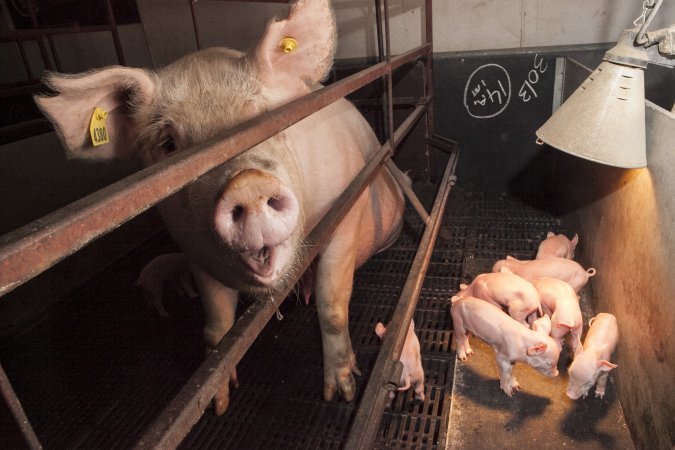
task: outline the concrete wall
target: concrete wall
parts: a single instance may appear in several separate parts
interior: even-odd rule
[[[433,6],[434,47],[436,52],[456,52],[615,42],[623,29],[632,27],[632,22],[641,14],[641,2],[633,0],[497,0],[478,1],[457,0],[436,0]],[[121,39],[128,65],[139,67],[160,67],[197,48],[196,40],[189,3],[183,0],[137,0],[142,24],[120,26]],[[203,46],[226,46],[243,50],[252,46],[263,31],[268,20],[286,14],[287,5],[250,2],[230,2],[200,1],[194,5]],[[334,0],[339,36],[337,59],[374,56],[377,52],[374,0]],[[64,70],[76,72],[93,67],[117,63],[109,33],[95,33],[78,37],[62,36],[56,38],[58,51],[64,61]],[[399,53],[419,45],[422,40],[423,8],[424,0],[390,0],[391,41],[393,54]],[[0,82],[17,82],[25,75],[14,44],[0,44],[0,59],[9,63],[0,65]],[[675,22],[675,2],[665,2],[649,29],[654,30]],[[42,71],[37,45],[28,43],[26,47],[35,75]],[[0,29],[7,28],[0,21]]]
[[[478,1],[458,0],[436,0],[433,5],[434,48],[435,52],[450,52],[504,49],[615,42],[623,29],[633,27],[632,23],[641,13],[641,3],[634,0],[499,0]],[[201,1],[196,4],[196,13],[203,46],[223,45],[242,50],[253,46],[270,18],[285,15],[286,5],[240,2],[217,2]],[[180,56],[196,46],[192,29],[191,16],[187,3],[181,0],[137,0],[155,64],[163,65]],[[374,0],[334,0],[339,36],[339,43],[336,55],[337,59],[375,56],[377,52]],[[401,53],[420,44],[422,40],[423,8],[424,0],[390,0],[391,41],[393,54]],[[675,2],[664,2],[649,29],[656,30],[675,22]]]

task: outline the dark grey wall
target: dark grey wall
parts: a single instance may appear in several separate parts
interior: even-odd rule
[[[491,192],[509,192],[543,201],[557,188],[547,181],[558,157],[557,151],[545,146],[537,146],[535,132],[552,114],[555,64],[556,57],[570,57],[593,69],[600,63],[605,52],[610,44],[593,46],[509,50],[497,52],[449,53],[436,54],[434,58],[435,132],[459,142],[462,151],[458,167],[458,180],[465,188]],[[645,97],[664,109],[671,110],[675,96],[675,70],[650,65],[645,73]],[[505,89],[507,78],[510,82],[510,90]]]
[[[435,119],[435,132],[458,142],[462,151],[458,167],[458,182],[466,188],[491,192],[538,192],[542,184],[538,178],[544,176],[550,164],[546,149],[536,144],[535,130],[551,116],[555,73],[556,57],[572,53],[583,59],[599,60],[605,48],[596,46],[583,51],[540,49],[497,52],[456,53],[437,54],[434,59]]]

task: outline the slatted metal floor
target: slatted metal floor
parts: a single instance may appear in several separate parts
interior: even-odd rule
[[[132,283],[141,267],[154,256],[174,249],[166,236],[148,244],[87,285],[45,319],[13,340],[2,343],[0,358],[44,448],[130,448],[201,361],[204,352],[201,339],[202,315],[199,302],[169,291],[166,306],[171,317],[163,319],[150,309]],[[455,358],[451,346],[450,295],[456,291],[460,282],[470,281],[486,264],[507,254],[530,259],[547,231],[561,231],[561,220],[512,198],[495,194],[474,193],[455,188],[451,193],[444,221],[414,317],[426,374],[424,403],[414,402],[410,391],[397,394],[383,416],[376,448],[445,449]],[[209,409],[181,444],[181,448],[308,448],[342,448],[354,413],[354,403],[322,401],[322,361],[320,336],[315,307],[291,298],[282,305],[283,321],[272,319],[238,367],[240,388],[233,391],[228,412],[217,418]],[[374,331],[376,321],[389,322],[422,232],[422,224],[413,212],[408,212],[405,230],[394,246],[375,257],[356,273],[350,312],[350,331],[362,376],[357,377],[358,401],[380,345]]]

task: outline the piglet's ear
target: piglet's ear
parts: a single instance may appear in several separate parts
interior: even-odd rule
[[[33,98],[41,110],[53,124],[58,135],[66,149],[69,157],[91,159],[101,159],[126,158],[130,157],[137,134],[133,112],[152,101],[154,97],[156,84],[154,76],[145,70],[118,66],[111,67],[75,75],[67,75],[48,72],[42,80],[56,95],[38,95]],[[106,112],[105,127],[109,142],[94,147],[90,133],[90,124],[96,107]]]
[[[527,350],[527,355],[529,356],[533,356],[537,355],[542,354],[546,351],[547,347],[547,344],[543,342],[540,342],[531,347],[530,346]]]
[[[255,61],[265,94],[274,105],[282,104],[311,92],[320,81],[327,76],[333,61],[336,41],[336,27],[329,0],[299,0],[291,6],[288,18],[281,20],[274,20],[269,23],[264,34],[251,55]]]
[[[551,231],[548,231],[547,236],[547,238],[551,238],[551,237],[555,236],[555,233]]]
[[[598,368],[602,371],[608,372],[609,371],[619,366],[617,366],[617,365],[605,360],[599,360],[597,363]]]
[[[386,332],[386,329],[384,325],[380,322],[379,321],[376,325],[375,330],[376,335],[381,339],[385,339],[384,338]]]

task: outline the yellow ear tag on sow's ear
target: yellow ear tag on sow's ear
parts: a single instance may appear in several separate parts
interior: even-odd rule
[[[290,37],[284,37],[280,42],[279,46],[281,50],[285,53],[290,53],[294,51],[298,46],[298,42],[294,39]]]
[[[90,124],[90,133],[92,142],[94,146],[98,146],[105,144],[109,142],[109,137],[105,122],[108,112],[102,109],[97,107],[93,112]]]

